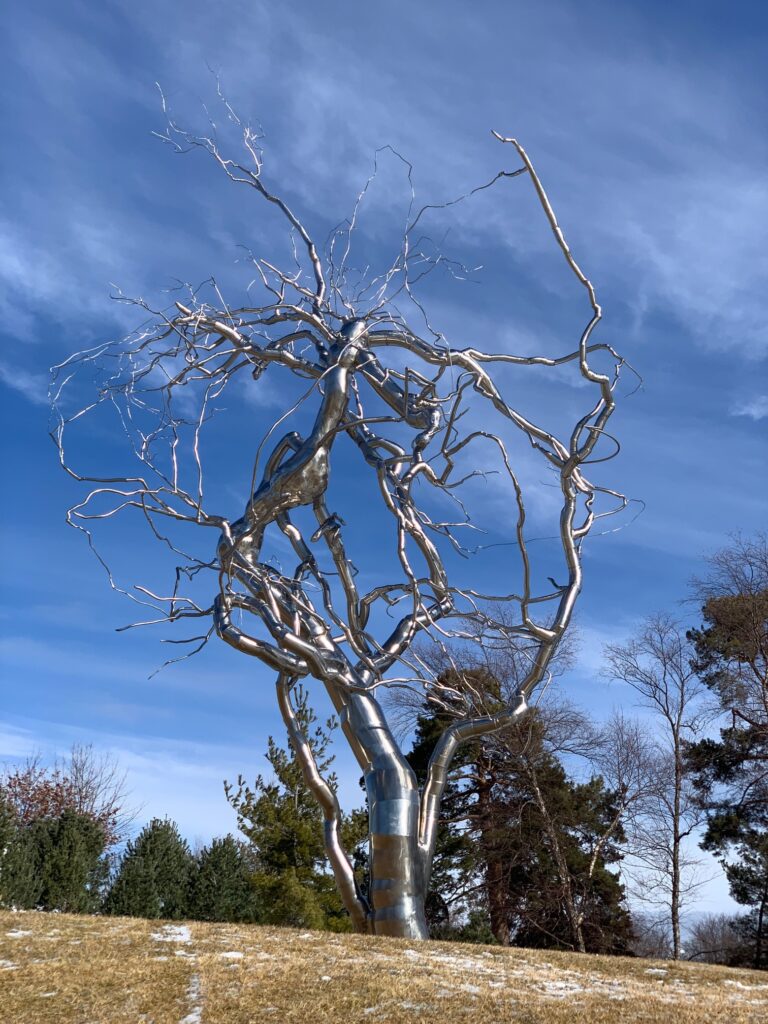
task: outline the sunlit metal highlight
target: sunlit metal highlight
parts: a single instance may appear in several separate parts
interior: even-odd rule
[[[60,412],[54,433],[65,468],[79,480],[94,480],[95,488],[69,512],[69,521],[90,534],[90,522],[131,507],[142,511],[157,536],[181,551],[168,531],[179,523],[217,530],[210,559],[186,554],[170,596],[135,586],[130,596],[154,609],[149,621],[212,620],[215,633],[234,649],[259,659],[276,671],[278,703],[306,780],[324,814],[326,850],[347,910],[357,930],[415,938],[428,935],[424,908],[443,792],[454,754],[461,743],[501,729],[526,710],[531,694],[548,676],[548,668],[570,621],[582,583],[581,547],[596,521],[627,506],[623,495],[590,482],[583,470],[606,435],[622,360],[610,346],[590,342],[602,314],[592,286],[575,261],[527,154],[515,139],[496,137],[516,153],[523,165],[490,181],[527,175],[568,266],[587,293],[592,314],[573,352],[556,358],[488,353],[475,348],[453,349],[428,325],[422,337],[405,322],[392,300],[404,294],[421,310],[411,288],[441,260],[416,248],[413,233],[427,207],[412,216],[392,271],[350,292],[346,266],[356,216],[334,235],[322,259],[307,230],[285,202],[264,185],[258,134],[245,127],[243,137],[252,162],[243,166],[222,157],[215,139],[191,136],[170,121],[164,140],[180,149],[203,148],[237,181],[251,187],[283,213],[298,243],[295,272],[284,272],[261,258],[253,262],[267,302],[236,309],[200,301],[195,290],[168,313],[153,314],[150,327],[117,349],[106,346],[75,356],[54,373],[54,403],[61,408],[62,387],[78,364],[102,366],[116,359],[94,402],[73,415]],[[303,401],[316,403],[314,423],[305,437],[291,430],[274,442],[272,429],[257,450],[255,465],[269,451],[239,519],[210,511],[204,498],[200,434],[215,400],[236,375],[259,379],[277,365],[310,382]],[[431,519],[416,497],[416,483],[457,499],[453,475],[457,458],[472,444],[491,444],[513,488],[510,528],[521,560],[523,586],[518,594],[485,595],[450,583],[441,547],[464,552],[452,524]],[[292,688],[308,676],[325,686],[365,778],[370,818],[370,892],[361,893],[339,835],[340,810],[335,793],[319,773],[313,752],[293,709]],[[383,506],[391,516],[401,579],[361,594],[345,546],[343,521],[325,504],[336,442],[344,435],[359,450],[361,470],[374,474]],[[461,433],[460,419],[471,398],[517,430],[557,476],[561,505],[559,538],[565,578],[543,594],[533,592],[523,491],[503,439],[484,427]],[[130,416],[150,407],[157,400],[158,425],[155,433],[142,432],[135,446],[142,474],[105,480],[77,474],[65,456],[64,439],[70,424],[103,402],[112,402],[131,431]],[[574,363],[586,384],[587,406],[564,440],[519,412],[504,397],[489,370],[501,365],[558,367]],[[431,759],[427,781],[421,791],[393,733],[377,688],[408,685],[454,714]],[[524,647],[528,664],[515,693],[490,708],[456,661],[456,641]],[[413,642],[421,635],[438,645],[455,670],[451,685],[429,673]],[[268,528],[281,530],[298,559],[291,573],[262,556]],[[184,587],[208,569],[218,581],[209,605],[186,593]],[[201,406],[193,419],[173,406],[190,384],[203,388]],[[399,615],[388,635],[380,638],[370,622],[380,607]],[[184,487],[180,437],[191,430],[190,458],[195,484]],[[316,525],[310,535],[298,525],[296,510],[310,509]],[[514,620],[493,613],[494,598],[518,609]],[[613,365],[609,374],[592,368],[595,352]],[[405,370],[385,358],[395,349],[405,353]],[[320,548],[335,569],[321,569]],[[403,426],[411,430],[411,441],[403,444]],[[597,497],[612,502],[597,512]],[[212,634],[192,638],[200,646]],[[302,283],[305,266],[313,283]]]

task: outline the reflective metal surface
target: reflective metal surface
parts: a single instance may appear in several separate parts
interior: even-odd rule
[[[324,261],[293,210],[263,183],[259,137],[244,129],[249,165],[223,160],[215,140],[191,136],[169,122],[167,142],[207,150],[233,179],[279,207],[299,243],[313,285],[262,260],[253,260],[266,296],[264,304],[238,308],[201,301],[196,291],[125,344],[81,353],[54,372],[54,402],[62,409],[62,390],[76,365],[107,367],[97,399],[75,413],[60,411],[54,431],[64,467],[76,478],[97,484],[69,513],[70,522],[91,536],[91,521],[136,508],[168,547],[184,555],[171,595],[136,586],[128,595],[154,610],[148,621],[212,620],[215,633],[235,650],[257,658],[277,672],[277,700],[306,781],[324,814],[326,850],[346,907],[357,929],[421,939],[427,935],[424,907],[443,791],[454,754],[461,743],[501,729],[525,711],[534,689],[547,680],[550,663],[569,624],[582,583],[581,546],[596,521],[627,506],[621,494],[590,482],[583,471],[605,440],[622,360],[610,346],[590,342],[601,313],[593,287],[574,260],[528,156],[516,140],[499,138],[517,154],[523,165],[491,181],[527,175],[568,266],[586,292],[592,312],[576,348],[565,356],[522,356],[453,348],[428,326],[422,338],[399,315],[392,295],[405,291],[416,307],[413,240],[425,207],[412,219],[391,274],[370,284],[356,303],[348,298],[346,259],[353,230],[333,236]],[[237,518],[210,509],[204,493],[200,436],[217,398],[234,377],[262,378],[278,367],[310,383],[300,404],[314,403],[314,420],[306,434],[275,431],[296,408],[286,410],[258,447],[249,499]],[[431,491],[460,506],[455,465],[475,443],[490,444],[511,487],[510,531],[523,569],[520,592],[490,595],[450,582],[444,553],[468,555],[452,522],[433,519],[422,496]],[[339,835],[340,811],[336,795],[319,773],[310,742],[293,712],[291,688],[311,676],[326,688],[365,779],[370,819],[370,893],[361,893]],[[371,545],[392,543],[401,577],[362,592],[345,544],[345,522],[326,505],[337,442],[343,437],[357,449],[361,473],[372,473],[393,534],[369,536]],[[535,592],[525,528],[525,496],[503,435],[517,431],[557,477],[561,503],[559,541],[564,581]],[[492,368],[575,366],[589,403],[563,439],[525,416],[504,398]],[[139,475],[100,479],[72,469],[64,440],[75,421],[106,403],[118,409],[142,467]],[[432,755],[426,784],[421,792],[377,697],[379,688],[392,686],[413,691],[455,716]],[[470,641],[481,651],[505,645],[519,649],[525,669],[513,687],[491,701],[460,662]],[[171,533],[179,525],[218,531],[213,557],[191,555]],[[279,531],[297,558],[293,572],[263,553],[270,529]],[[433,670],[413,644],[420,636],[440,652],[442,671]],[[201,600],[192,586],[204,572],[216,574],[212,601]],[[181,438],[187,436],[193,483],[184,485]],[[180,402],[195,387],[202,400],[195,419]],[[464,434],[462,417],[472,401],[481,412]],[[150,410],[159,416],[156,431],[135,427]],[[419,252],[419,270],[441,262]],[[593,357],[613,366],[608,374],[592,368]],[[495,434],[487,425],[495,417],[504,427]],[[388,614],[396,618],[381,636]],[[597,510],[598,498],[613,502]],[[191,640],[207,642],[210,631]]]

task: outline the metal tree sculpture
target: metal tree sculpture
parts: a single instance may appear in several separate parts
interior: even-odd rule
[[[54,370],[55,437],[67,472],[96,486],[69,512],[68,521],[91,536],[89,521],[138,508],[158,538],[183,555],[170,596],[136,585],[130,596],[158,610],[151,621],[209,620],[197,650],[214,632],[236,650],[258,659],[277,672],[277,700],[302,769],[324,815],[326,850],[344,903],[357,930],[414,938],[427,937],[424,907],[443,791],[453,757],[460,743],[500,729],[525,711],[531,692],[542,682],[568,625],[582,584],[581,547],[596,521],[626,506],[622,495],[589,482],[582,469],[606,434],[622,360],[610,346],[589,341],[602,315],[592,286],[574,260],[527,154],[517,140],[495,135],[520,157],[520,168],[501,172],[480,190],[508,177],[527,176],[568,266],[587,293],[592,314],[573,351],[558,357],[495,354],[451,347],[428,324],[423,338],[410,327],[393,301],[404,295],[423,313],[412,285],[444,261],[413,240],[426,206],[410,218],[397,259],[386,274],[351,286],[347,260],[356,216],[332,234],[323,258],[301,220],[264,182],[259,135],[245,127],[246,164],[224,159],[216,138],[192,136],[170,121],[163,139],[180,150],[199,147],[211,154],[232,180],[249,186],[283,215],[293,236],[295,269],[289,273],[262,259],[253,259],[264,301],[237,308],[227,306],[214,282],[210,304],[194,288],[166,314],[152,311],[149,325],[123,342],[78,354]],[[491,596],[449,580],[443,549],[467,553],[456,537],[459,524],[441,521],[426,511],[430,491],[457,503],[456,464],[473,444],[490,444],[512,486],[511,527],[521,566],[519,593]],[[300,402],[284,413],[258,446],[247,501],[239,518],[210,510],[203,492],[202,430],[224,388],[237,378],[254,387],[277,366],[311,383]],[[340,718],[343,733],[364,774],[370,815],[370,893],[361,893],[339,836],[340,810],[336,794],[321,776],[293,708],[292,688],[310,676],[325,688]],[[326,505],[329,474],[341,437],[357,449],[360,473],[368,466],[391,522],[400,579],[360,592],[357,571],[347,552],[346,523]],[[522,488],[505,439],[487,429],[488,412],[502,419],[555,473],[561,498],[558,535],[566,582],[535,592],[525,532],[526,513]],[[488,368],[501,365],[557,367],[572,363],[592,397],[564,440],[517,411],[502,395]],[[435,678],[413,644],[421,634],[440,644],[450,660],[456,642],[515,645],[526,659],[526,673],[513,700],[489,712],[468,675]],[[377,690],[384,685],[413,686],[457,716],[436,746],[422,791],[393,734]],[[101,478],[75,473],[64,451],[67,426],[105,403],[118,411],[144,475]],[[100,390],[95,400],[75,414],[64,412],[61,393],[77,362],[100,373]],[[219,541],[199,558],[181,550],[173,526],[214,527]],[[275,427],[312,400],[317,411],[306,437],[292,431],[270,442]],[[285,571],[264,546],[278,530],[295,554],[296,567]],[[460,421],[472,403],[486,406],[483,422],[462,432]],[[216,584],[197,597],[205,570],[214,573]],[[598,357],[610,364],[604,373],[590,365]],[[595,509],[597,495],[609,497],[605,510]],[[396,621],[384,630],[385,612]],[[261,452],[270,451],[259,474]],[[190,469],[194,483],[181,484]]]

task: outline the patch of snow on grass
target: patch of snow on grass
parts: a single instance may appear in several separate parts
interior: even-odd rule
[[[202,1024],[201,984],[199,975],[195,973],[191,976],[187,990],[186,996],[190,1010],[181,1020],[179,1024]],[[163,926],[161,931],[151,933],[151,938],[158,942],[170,942],[184,944],[189,944],[192,940],[191,929],[186,925],[168,925]],[[196,961],[195,953],[182,949],[175,949],[174,956]],[[154,960],[169,960],[167,956],[156,956]]]
[[[166,925],[161,932],[157,932],[151,933],[151,938],[157,941],[176,942],[189,943],[192,938],[189,927],[185,925]]]
[[[657,975],[664,976],[668,973],[668,969],[658,968],[647,968],[644,973],[648,975]]]
[[[6,932],[6,937],[13,938],[19,938],[28,936],[32,934],[32,931],[16,929]]]
[[[180,1024],[202,1024],[201,984],[199,976],[195,974],[191,977],[187,992],[187,999],[192,1008],[188,1014],[180,1021]]]
[[[583,986],[579,985],[574,982],[564,981],[544,981],[543,986],[545,994],[555,998],[563,998],[567,996],[585,991]]]
[[[474,974],[491,974],[496,972],[497,966],[496,962],[490,964],[487,962],[481,962],[480,958],[474,958],[467,956],[460,956],[438,952],[430,952],[429,957],[432,961],[444,964],[454,972],[462,970]],[[417,953],[416,956],[422,955]]]
[[[0,960],[0,969],[5,970],[14,970],[18,969],[18,965],[12,961],[6,960]]]
[[[226,959],[241,959],[245,956],[242,952],[236,951],[227,951],[219,954],[220,957]]]

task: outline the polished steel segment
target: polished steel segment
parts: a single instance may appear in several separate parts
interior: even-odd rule
[[[428,934],[424,908],[443,792],[457,747],[507,726],[526,711],[533,692],[546,681],[582,585],[581,545],[596,522],[627,507],[627,498],[588,479],[585,468],[616,453],[607,428],[623,361],[611,346],[590,340],[602,314],[592,285],[576,263],[528,155],[516,140],[497,136],[523,164],[478,187],[527,176],[569,269],[586,292],[592,313],[573,352],[558,357],[517,355],[453,348],[432,327],[414,291],[419,279],[442,263],[417,247],[425,206],[412,217],[390,272],[352,288],[348,264],[356,214],[333,235],[323,256],[300,219],[263,179],[260,137],[248,127],[242,130],[249,163],[224,159],[215,139],[190,135],[169,121],[165,140],[178,148],[206,150],[230,177],[279,209],[294,236],[296,267],[284,272],[265,259],[252,259],[264,302],[231,308],[213,281],[208,302],[194,288],[168,312],[147,311],[150,325],[122,343],[82,352],[54,370],[55,437],[64,469],[93,488],[68,514],[69,522],[92,538],[92,522],[134,508],[181,561],[170,594],[138,585],[123,593],[152,610],[140,622],[203,620],[203,633],[192,638],[198,649],[214,633],[237,651],[255,657],[275,671],[279,707],[306,781],[323,812],[326,851],[345,905],[357,930],[422,939]],[[473,445],[489,446],[511,486],[510,534],[520,561],[522,584],[517,592],[487,594],[456,584],[448,558],[472,553],[461,544],[459,527],[469,525],[456,466]],[[295,375],[306,386],[302,399],[285,411],[257,445],[241,433],[231,443],[253,456],[251,480],[236,483],[250,497],[241,509],[211,509],[204,488],[203,432],[222,392],[235,378],[256,389],[279,372]],[[340,810],[336,794],[321,774],[293,707],[292,688],[311,677],[325,687],[365,781],[369,813],[369,891],[363,894],[339,835]],[[341,438],[375,486],[392,532],[371,534],[370,543],[391,546],[400,575],[365,592],[347,550],[346,523],[328,504],[329,482]],[[560,498],[559,537],[563,581],[536,591],[526,529],[524,493],[505,436],[517,432],[554,473]],[[504,367],[572,367],[582,380],[586,404],[567,436],[560,437],[510,404],[494,371]],[[139,461],[138,474],[101,479],[72,468],[64,442],[85,416],[106,407],[116,409]],[[378,690],[394,687],[412,692],[453,716],[431,757],[426,784],[421,789],[396,739]],[[464,669],[467,645],[483,650],[514,647],[523,668],[513,687],[489,696]],[[101,376],[97,396],[76,412],[66,410],[66,396],[77,367]],[[197,554],[186,548],[191,527],[212,529],[219,539]],[[431,668],[413,642],[420,638],[439,652],[446,673]],[[404,295],[427,327],[418,334],[397,309]],[[276,533],[296,562],[284,570],[268,544]],[[313,410],[305,435],[285,425],[298,409]],[[447,505],[460,508],[460,523],[435,519],[427,510]],[[190,395],[197,396],[197,412],[190,415]],[[420,499],[431,492],[443,504]],[[173,530],[185,528],[183,545]]]

